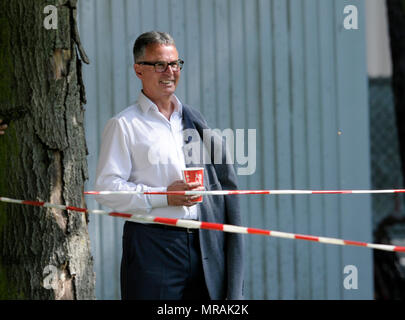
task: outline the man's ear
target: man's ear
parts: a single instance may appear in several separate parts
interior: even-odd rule
[[[134,64],[133,66],[135,73],[138,78],[142,79],[142,75],[141,68],[139,67],[142,67],[138,64]]]

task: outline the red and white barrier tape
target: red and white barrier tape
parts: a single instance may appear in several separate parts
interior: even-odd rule
[[[127,195],[136,194],[159,195],[229,195],[240,195],[257,194],[280,195],[292,195],[325,194],[384,194],[405,193],[405,189],[386,189],[382,190],[223,190],[201,191],[195,191],[191,190],[183,191],[167,191],[163,192],[147,191],[87,191],[83,193],[90,195],[106,195],[129,194]]]
[[[248,234],[253,234],[281,238],[303,240],[329,244],[348,246],[355,246],[366,247],[379,250],[399,252],[405,252],[405,247],[392,245],[370,243],[332,238],[283,232],[260,229],[231,225],[191,220],[178,219],[158,217],[147,215],[134,214],[114,212],[109,212],[102,210],[92,210],[69,206],[53,204],[47,202],[18,200],[2,197],[0,197],[0,201],[4,202],[29,205],[43,207],[97,214],[105,215],[122,218],[127,220],[134,221],[169,225],[186,228],[201,229],[214,230],[233,233]]]

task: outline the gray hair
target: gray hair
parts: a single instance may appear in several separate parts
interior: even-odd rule
[[[175,42],[171,35],[165,32],[153,31],[149,31],[151,32],[146,32],[140,35],[136,40],[134,44],[133,50],[134,62],[138,62],[145,54],[145,50],[148,45],[152,44],[156,44],[171,45],[175,46]]]

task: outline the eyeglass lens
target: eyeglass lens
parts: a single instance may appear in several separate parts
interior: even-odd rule
[[[174,71],[178,71],[182,69],[182,65],[184,65],[179,61],[175,61],[170,63],[164,62],[159,62],[155,64],[155,71],[158,72],[165,72],[167,69],[168,65],[170,65],[172,70]]]

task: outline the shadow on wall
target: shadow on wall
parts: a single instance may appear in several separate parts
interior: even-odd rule
[[[391,82],[391,78],[375,78],[369,80],[370,122],[371,168],[372,189],[390,189],[403,187],[403,181],[400,162],[399,144],[396,127],[394,104]],[[405,197],[401,194],[393,195],[372,195],[374,242],[384,244],[405,245],[405,214],[404,205]],[[374,299],[379,300],[405,300],[405,253],[389,252],[375,250],[373,254],[374,264]]]
[[[375,287],[374,298],[377,300],[405,300],[405,253],[389,252],[375,249],[373,258],[374,260],[374,275]],[[377,243],[401,245],[405,245],[405,217],[397,217],[391,215],[382,220],[374,234],[374,238]],[[402,241],[398,242],[398,235],[402,235]],[[397,243],[394,239],[397,239]]]

